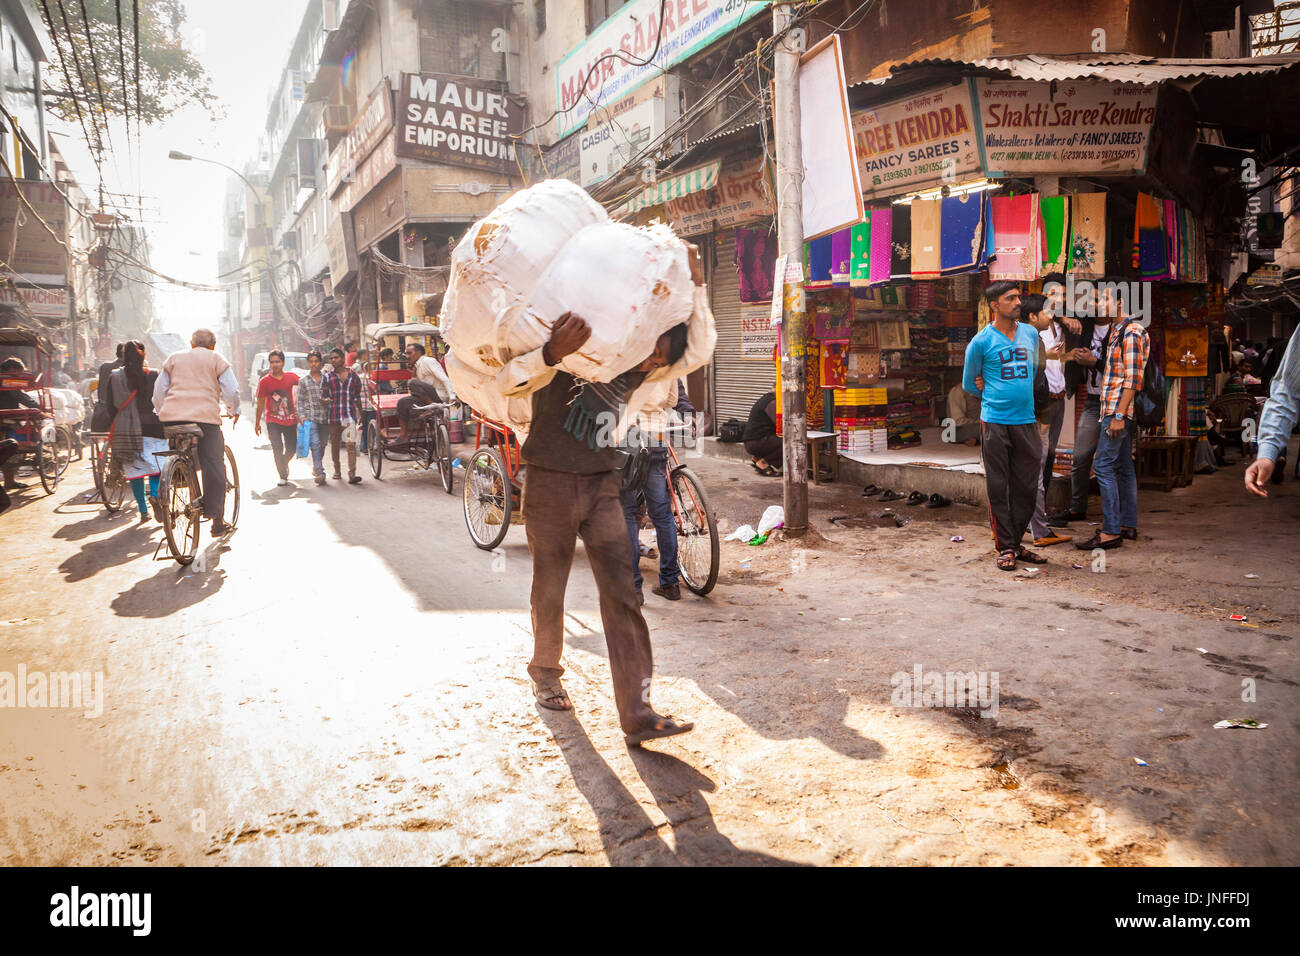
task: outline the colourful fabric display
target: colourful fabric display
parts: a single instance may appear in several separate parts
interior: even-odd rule
[[[1071,239],[1067,264],[1069,272],[1080,277],[1100,278],[1105,274],[1106,244],[1105,193],[1083,193],[1070,196],[1070,223]]]
[[[937,199],[922,200],[918,199],[910,204],[911,228],[911,277],[915,279],[938,279],[941,273],[941,240],[940,235],[941,213],[941,201]]]
[[[1132,264],[1144,279],[1166,278],[1168,274],[1168,265],[1163,203],[1147,193],[1138,193],[1134,229]]]
[[[831,284],[831,236],[827,235],[805,244],[806,268],[806,288],[829,288]]]
[[[881,208],[873,208],[870,223],[871,228],[870,253],[870,281],[872,285],[890,282],[891,247],[893,206],[886,206]]]
[[[740,295],[740,301],[745,303],[770,301],[772,297],[777,244],[775,238],[765,229],[755,229],[737,228],[735,232],[735,260],[738,272]]]
[[[889,270],[891,280],[909,280],[911,276],[912,251],[911,246],[911,210],[909,205],[896,205],[893,209],[891,224],[890,261]]]
[[[870,276],[871,210],[867,209],[863,221],[851,227],[850,252],[850,285],[855,287],[865,285],[870,281]]]
[[[1174,200],[1164,200],[1164,214],[1166,249],[1167,275],[1170,281],[1180,281],[1179,258],[1180,254],[1179,239],[1179,220],[1180,208]]]
[[[1041,239],[1038,226],[1038,195],[1032,193],[1021,196],[992,198],[992,203],[995,258],[989,265],[989,277],[991,281],[1003,280],[1024,281],[1037,279],[1041,266]]]
[[[850,279],[851,245],[852,243],[851,228],[846,228],[832,233],[830,237],[831,245],[830,277],[833,285],[837,287],[848,287]]]
[[[940,202],[940,270],[943,275],[947,275],[976,270],[984,253],[985,239],[985,223],[984,218],[986,194],[967,194],[960,196],[943,198]]]
[[[1184,392],[1187,405],[1187,435],[1199,438],[1207,433],[1206,421],[1206,386],[1207,378],[1194,378],[1183,379]]]
[[[1068,197],[1062,196],[1042,197],[1040,204],[1040,213],[1047,249],[1043,262],[1043,273],[1059,272],[1064,273],[1067,263],[1070,233],[1069,226],[1069,208]]]

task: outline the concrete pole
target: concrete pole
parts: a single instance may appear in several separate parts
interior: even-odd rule
[[[774,294],[785,294],[786,306],[783,310],[781,359],[783,459],[783,501],[786,536],[802,536],[808,529],[806,386],[806,347],[803,287],[790,285],[783,276]],[[803,31],[794,29],[779,42],[774,53],[774,118],[777,170],[778,252],[791,264],[802,262],[803,241],[802,222],[802,185],[804,170],[802,159],[798,79],[799,60],[804,48]],[[793,19],[793,4],[781,2],[773,5],[773,35],[779,34]]]

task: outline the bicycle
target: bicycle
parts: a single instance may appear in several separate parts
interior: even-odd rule
[[[682,579],[689,590],[701,597],[710,593],[716,585],[720,568],[720,543],[717,532],[716,519],[702,485],[697,477],[677,456],[674,445],[671,441],[664,443],[668,453],[666,481],[669,487],[669,496],[677,535],[679,568]],[[680,425],[666,427],[665,432],[681,431],[691,426]]]
[[[95,489],[95,496],[91,498],[91,502],[102,503],[109,514],[114,514],[121,510],[129,483],[113,461],[111,444],[107,433],[92,433],[90,439],[91,463]]]
[[[200,524],[204,519],[198,453],[198,443],[203,431],[197,424],[164,425],[164,435],[169,441],[169,450],[157,454],[166,459],[161,470],[157,499],[158,517],[164,528],[164,539],[159,545],[159,551],[165,543],[171,557],[184,567],[192,563],[198,551]],[[236,461],[228,443],[224,449],[225,473],[225,493],[222,519],[228,533],[235,530],[240,511],[239,479]]]

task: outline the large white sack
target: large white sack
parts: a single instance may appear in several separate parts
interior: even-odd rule
[[[456,353],[450,351],[445,358],[446,370],[459,399],[469,405],[483,416],[507,425],[518,435],[521,442],[525,439],[530,425],[532,405],[532,395],[509,399],[498,389],[494,376],[480,372],[459,359]]]
[[[449,286],[444,298],[440,324],[445,339],[464,361],[483,372],[497,371],[512,355],[501,355],[497,325],[507,311],[521,309],[562,247],[585,226],[608,222],[608,214],[584,189],[567,180],[547,180],[513,194],[468,230],[452,252]]]
[[[67,426],[80,424],[84,420],[85,414],[85,407],[84,402],[80,394],[73,390],[60,388],[50,388],[49,392],[54,414],[52,419],[57,426]],[[38,396],[34,393],[30,393],[34,399]]]
[[[586,227],[566,243],[545,273],[526,310],[509,312],[502,345],[513,356],[544,345],[556,320],[567,311],[579,315],[588,322],[593,332],[582,348],[558,362],[561,368],[587,381],[608,382],[650,357],[660,336],[674,326],[687,321],[692,314],[694,286],[690,270],[687,245],[663,224],[643,228],[615,222]]]

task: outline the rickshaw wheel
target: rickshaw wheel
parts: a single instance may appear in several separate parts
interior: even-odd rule
[[[451,448],[448,426],[439,422],[436,429],[432,450],[433,457],[439,471],[442,485],[447,494],[452,494],[454,490],[454,472],[452,467]]]
[[[367,424],[367,442],[369,461],[373,475],[376,479],[380,479],[383,461],[383,454],[377,425],[374,420]]]
[[[56,463],[58,467],[58,475],[61,477],[71,463],[73,454],[73,439],[71,431],[65,426],[61,426],[56,429],[55,448]]]
[[[503,459],[493,447],[481,447],[471,455],[465,469],[464,512],[467,528],[475,545],[481,549],[491,551],[499,545],[507,533],[513,508],[511,483]]]
[[[57,446],[57,441],[38,441],[36,448],[35,459],[36,468],[43,488],[47,494],[52,494],[58,485],[60,472],[58,467]]]

